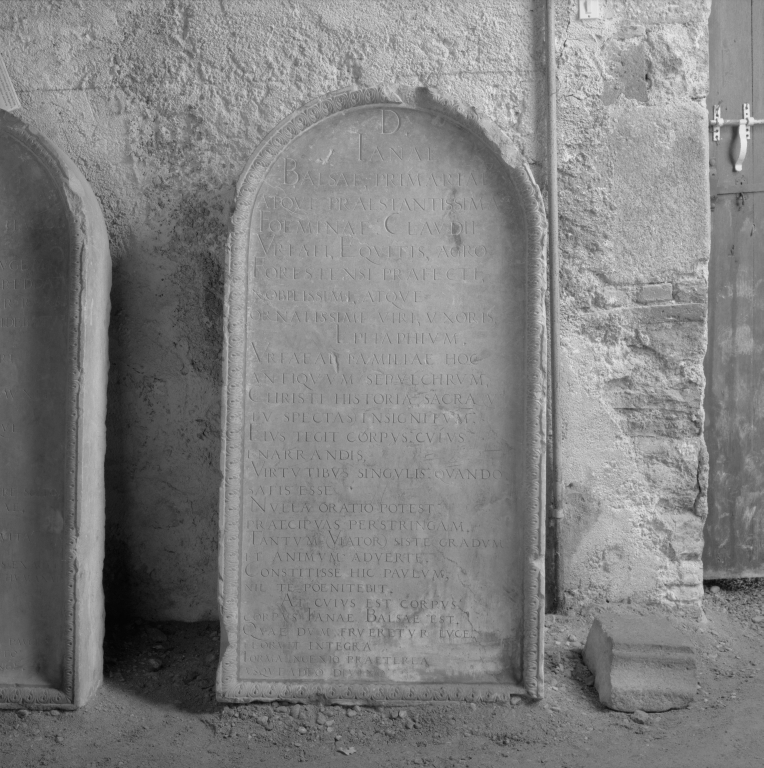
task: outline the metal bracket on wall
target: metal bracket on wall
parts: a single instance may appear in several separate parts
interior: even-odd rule
[[[600,0],[579,0],[579,19],[584,20],[601,19],[601,13]]]
[[[713,106],[713,118],[708,122],[713,128],[712,138],[714,142],[719,142],[721,138],[721,129],[724,125],[737,126],[736,134],[731,146],[731,153],[735,171],[740,173],[743,169],[743,164],[747,153],[748,141],[751,136],[751,126],[764,123],[764,119],[757,119],[750,116],[750,103],[743,103],[743,117],[739,119],[725,119],[721,117],[721,106],[717,104]]]

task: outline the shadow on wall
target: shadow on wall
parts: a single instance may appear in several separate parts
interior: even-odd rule
[[[105,552],[103,577],[107,624],[122,623],[127,620],[131,613],[129,546],[122,532],[124,516],[126,512],[124,501],[126,480],[124,470],[124,425],[118,414],[122,413],[121,390],[117,384],[116,367],[118,341],[117,334],[123,303],[122,292],[125,284],[120,277],[120,268],[124,263],[123,259],[117,260],[112,252],[113,268],[113,278],[112,282],[109,349],[110,368],[107,389],[107,445],[105,461]]]
[[[104,583],[108,619],[120,621],[139,616],[148,619],[210,620],[216,617],[217,543],[223,331],[224,260],[228,225],[234,194],[233,181],[215,186],[210,182],[184,186],[182,176],[163,190],[165,202],[161,208],[148,207],[140,231],[130,231],[121,240],[112,233],[113,276],[107,421],[106,482],[106,553]],[[148,190],[149,199],[158,191]]]

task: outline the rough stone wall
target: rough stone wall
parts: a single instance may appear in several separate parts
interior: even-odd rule
[[[703,438],[703,360],[706,344],[707,261],[709,252],[708,134],[705,98],[707,87],[707,0],[607,2],[604,21],[571,22],[570,6],[558,18],[562,288],[563,296],[565,504],[564,540],[567,590],[572,599],[698,604],[702,597],[702,528],[706,513],[707,458]]]
[[[0,49],[19,93],[24,118],[64,148],[86,174],[103,206],[114,260],[107,453],[107,593],[113,613],[122,609],[150,618],[193,620],[216,616],[223,254],[236,179],[251,151],[270,128],[308,99],[346,85],[388,82],[434,87],[478,109],[508,133],[532,164],[543,187],[545,154],[544,3],[540,0],[290,0],[4,0],[0,5]],[[566,485],[566,582],[573,599],[698,601],[704,506],[702,414],[707,238],[705,94],[707,3],[703,0],[608,0],[603,21],[578,22],[576,1],[558,0],[561,208]]]

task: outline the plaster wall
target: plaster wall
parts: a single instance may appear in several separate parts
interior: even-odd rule
[[[544,2],[540,0],[477,0],[471,3],[417,0],[4,0],[0,5],[0,48],[22,103],[22,117],[64,148],[87,176],[104,208],[114,265],[107,430],[107,598],[111,609],[155,619],[198,620],[216,616],[223,258],[236,178],[257,142],[290,111],[319,94],[352,84],[402,83],[436,88],[494,120],[521,149],[545,186]],[[705,119],[707,0],[605,0],[603,20],[579,22],[576,3],[558,0],[558,36],[563,324],[566,585],[574,602],[631,600],[697,604],[702,594],[701,555],[705,495],[702,397],[708,243],[707,160]]]

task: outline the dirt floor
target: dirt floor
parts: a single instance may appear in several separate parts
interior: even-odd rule
[[[544,765],[552,768],[627,767],[751,768],[764,765],[764,580],[707,583],[704,618],[671,618],[694,639],[699,671],[698,695],[690,708],[652,715],[646,723],[636,722],[631,715],[609,711],[599,704],[590,674],[581,661],[581,651],[594,611],[547,617],[546,698],[538,703],[517,697],[512,704],[433,704],[391,708],[267,705],[220,706],[213,695],[218,636],[215,624],[139,623],[110,630],[106,652],[106,681],[97,696],[83,709],[74,713],[0,711],[0,768],[51,766],[58,768],[179,768],[183,766],[289,766],[304,762],[317,767],[430,766],[441,768]]]

